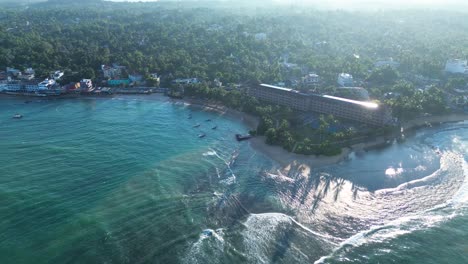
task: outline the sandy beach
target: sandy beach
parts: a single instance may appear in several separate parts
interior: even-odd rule
[[[348,159],[349,155],[354,152],[358,152],[367,151],[374,148],[383,146],[394,140],[382,136],[343,148],[341,154],[334,156],[303,155],[289,152],[280,146],[274,146],[266,144],[264,136],[258,136],[249,140],[251,147],[267,156],[282,166],[286,170],[292,165],[301,165],[307,170],[314,168],[336,164]],[[206,111],[214,111],[231,118],[233,118],[245,123],[251,129],[256,129],[259,121],[257,117],[238,111],[226,107],[215,103],[205,102],[201,100],[191,99],[186,100],[174,100],[174,101],[186,103],[194,107],[200,108]],[[431,124],[436,124],[454,122],[460,122],[468,120],[468,114],[458,113],[435,116],[428,116],[422,117],[402,123],[402,127],[403,131],[407,131],[416,129],[427,126]]]

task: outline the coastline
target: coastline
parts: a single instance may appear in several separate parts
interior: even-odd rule
[[[309,168],[314,168],[337,164],[348,159],[349,155],[354,152],[360,152],[386,145],[398,136],[393,135],[389,137],[380,136],[371,140],[355,144],[349,147],[342,148],[342,152],[336,156],[308,155],[298,154],[289,152],[280,146],[266,145],[264,136],[257,136],[250,139],[249,143],[252,148],[270,158],[286,169],[292,164],[305,166]],[[148,95],[118,95],[110,97],[96,97],[90,96],[79,99],[99,99],[118,98],[163,101],[188,105],[191,107],[204,111],[212,111],[228,118],[231,118],[244,123],[248,128],[253,130],[257,128],[259,122],[259,118],[243,112],[232,109],[215,102],[192,98],[180,99],[176,99],[170,98],[162,94],[157,93]],[[406,132],[429,126],[445,123],[462,122],[468,119],[468,113],[452,113],[441,115],[420,117],[416,119],[406,121],[401,123],[402,132]],[[15,98],[15,96],[1,96],[4,98]],[[45,98],[36,98],[40,100]],[[71,98],[62,98],[65,99],[73,99]]]
[[[387,145],[395,139],[395,136],[388,137],[380,136],[369,141],[358,143],[348,147],[342,148],[342,152],[338,155],[332,156],[303,155],[289,152],[280,146],[272,146],[265,143],[265,137],[263,136],[251,138],[250,143],[253,148],[258,151],[269,157],[282,166],[286,168],[293,164],[306,166],[310,168],[314,168],[337,164],[348,159],[349,155],[354,152],[361,152]],[[468,120],[468,114],[462,113],[452,113],[443,115],[422,117],[404,122],[401,126],[403,131],[409,131],[437,124],[447,123],[462,122]]]
[[[445,123],[462,122],[468,119],[468,113],[452,113],[448,114],[433,116],[426,116],[411,120],[403,122],[401,125],[403,131],[408,131],[432,125]]]

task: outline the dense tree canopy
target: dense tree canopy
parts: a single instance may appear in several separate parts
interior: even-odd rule
[[[0,67],[12,66],[21,68],[33,67],[42,74],[55,69],[67,69],[73,72],[83,71],[92,75],[102,64],[119,63],[143,74],[154,71],[174,77],[196,77],[207,80],[220,79],[223,83],[233,82],[256,81],[273,82],[282,80],[291,75],[300,75],[303,70],[317,72],[328,85],[334,84],[338,73],[346,71],[363,80],[368,78],[378,84],[395,82],[395,73],[386,69],[371,74],[374,62],[381,58],[392,57],[401,63],[400,71],[440,78],[445,60],[454,56],[462,57],[468,55],[467,16],[462,14],[439,12],[398,11],[373,13],[323,12],[310,9],[298,10],[294,8],[246,10],[242,9],[217,7],[206,8],[182,7],[174,3],[112,3],[99,1],[95,4],[81,5],[39,4],[27,9],[8,9],[0,11]],[[280,64],[286,61],[299,65],[300,69],[286,69]],[[257,33],[265,33],[265,38],[256,39]]]

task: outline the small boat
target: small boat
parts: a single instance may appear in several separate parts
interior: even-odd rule
[[[204,120],[207,122],[211,122],[213,120],[209,119]]]
[[[199,134],[198,136],[199,138],[203,138],[207,135],[203,133],[201,134]]]
[[[13,114],[13,119],[21,119],[23,116],[20,114],[15,114],[14,116]]]
[[[200,127],[200,124],[197,124],[192,127],[196,128]]]
[[[25,104],[32,103],[34,101],[28,100],[24,102]]]
[[[217,126],[215,126],[211,128],[213,129],[211,130],[216,130],[217,128]]]
[[[238,142],[239,141],[247,140],[253,137],[251,136],[253,135],[248,134],[246,135],[236,134],[235,136]]]
[[[189,114],[188,119],[192,119],[192,114]]]

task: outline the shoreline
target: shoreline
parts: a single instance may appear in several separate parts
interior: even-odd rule
[[[265,143],[265,136],[257,136],[250,139],[249,144],[253,149],[268,157],[283,167],[286,168],[293,164],[306,166],[310,168],[315,168],[337,164],[348,159],[350,154],[357,152],[365,151],[387,145],[398,137],[395,134],[388,137],[380,136],[371,140],[354,144],[349,147],[342,148],[342,152],[336,156],[308,155],[298,154],[287,151],[280,146],[269,145]],[[169,98],[163,94],[156,93],[148,95],[118,95],[110,97],[95,97],[91,96],[78,99],[107,99],[118,98],[163,101],[175,103],[182,103],[194,108],[204,111],[210,111],[215,112],[225,117],[234,119],[243,123],[249,129],[255,130],[259,122],[259,118],[249,114],[223,106],[217,103],[194,98],[178,99]],[[449,123],[462,122],[468,120],[468,113],[450,113],[448,114],[433,116],[426,116],[411,120],[406,121],[401,123],[401,131],[404,132],[414,131],[422,128],[445,123]],[[5,96],[11,98],[19,98],[15,96]],[[65,99],[75,99],[73,98],[62,98]],[[36,98],[40,100],[45,98]]]
[[[342,148],[342,152],[336,156],[306,155],[298,154],[289,152],[280,146],[274,146],[266,144],[264,136],[258,136],[251,139],[250,142],[252,148],[267,156],[285,168],[286,168],[293,164],[306,166],[310,168],[315,168],[337,164],[348,159],[350,154],[370,150],[387,145],[394,141],[397,137],[396,134],[388,137],[380,136],[371,140],[351,145],[352,146]],[[418,130],[418,129],[438,124],[462,122],[468,120],[468,114],[462,113],[451,113],[443,115],[422,117],[404,122],[401,126],[402,130],[406,132]]]

